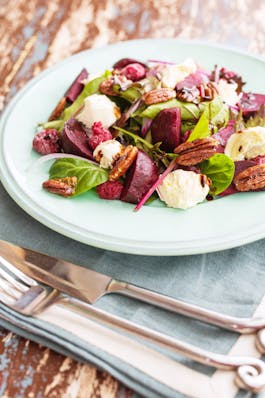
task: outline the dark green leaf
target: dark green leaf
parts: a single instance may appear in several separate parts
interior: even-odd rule
[[[194,129],[190,135],[187,141],[192,141],[196,139],[204,138],[210,136],[214,132],[226,125],[229,119],[229,109],[227,105],[223,103],[220,97],[216,97],[215,99],[209,102],[204,105],[204,110],[200,117],[200,118]]]
[[[173,99],[168,101],[155,104],[149,106],[138,116],[154,119],[155,117],[161,110],[169,108],[177,107],[181,108],[181,116],[182,120],[184,120],[199,119],[201,111],[200,112],[200,107],[195,104],[191,103],[187,103],[180,101],[176,99]]]
[[[233,160],[227,156],[223,154],[216,154],[204,161],[199,165],[201,172],[211,179],[212,183],[210,191],[211,195],[217,195],[224,191],[231,183],[233,179],[235,166]]]
[[[104,169],[93,163],[88,161],[71,158],[61,158],[63,159],[56,160],[51,167],[49,173],[51,179],[56,178],[63,178],[69,176],[76,176],[78,180],[75,195],[83,193],[103,183],[108,180],[108,172]]]

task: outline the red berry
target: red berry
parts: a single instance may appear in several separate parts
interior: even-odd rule
[[[57,130],[53,129],[46,129],[36,134],[36,135],[33,140],[33,147],[35,151],[43,155],[60,152],[61,150],[61,145],[59,136]]]
[[[110,200],[119,199],[122,191],[123,189],[123,184],[119,181],[108,181],[98,186],[97,185],[96,190],[98,194],[101,199],[105,199]]]
[[[93,126],[92,124],[92,129],[91,134],[88,139],[88,143],[91,149],[93,150],[102,142],[113,139],[112,138],[112,136],[109,130],[108,130],[103,127],[101,122],[100,121],[98,122],[94,122]]]
[[[137,81],[144,78],[146,74],[146,68],[142,65],[139,63],[133,63],[126,66],[122,69],[122,73],[126,76],[126,78],[133,81]]]

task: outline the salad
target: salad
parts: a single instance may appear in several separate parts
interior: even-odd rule
[[[49,177],[42,185],[44,189],[67,198],[82,194],[94,188],[100,199],[119,200],[135,204],[135,211],[156,198],[163,201],[168,207],[186,209],[205,201],[240,192],[265,190],[265,94],[251,93],[243,91],[245,83],[240,75],[223,67],[215,66],[212,71],[202,69],[193,59],[189,58],[180,63],[150,60],[145,63],[134,59],[124,58],[114,64],[113,68],[94,78],[83,68],[50,115],[49,120],[43,123],[33,140],[33,149],[42,155],[42,160],[54,160],[49,172]]]

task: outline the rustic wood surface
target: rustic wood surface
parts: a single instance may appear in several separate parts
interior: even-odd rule
[[[232,45],[256,53],[265,55],[265,1],[258,0],[118,0],[0,0],[0,111],[4,107],[22,86],[31,78],[47,67],[80,50],[95,47],[122,40],[150,37],[173,37],[199,39]],[[0,396],[5,398],[36,397],[101,397],[105,398],[124,397],[132,397],[133,393],[107,374],[89,365],[83,365],[34,343],[2,330],[0,334]]]

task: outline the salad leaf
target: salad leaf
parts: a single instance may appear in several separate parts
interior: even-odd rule
[[[207,137],[211,135],[211,132],[209,126],[209,119],[205,111],[204,111],[201,116],[198,122],[195,126],[195,127],[191,133],[187,141],[192,141],[198,139]]]
[[[192,141],[196,139],[204,138],[210,136],[214,132],[215,132],[222,127],[226,125],[229,119],[229,109],[227,105],[223,103],[220,97],[216,97],[215,99],[205,105],[204,111],[201,115],[199,120],[194,129],[190,135],[187,141]]]
[[[84,160],[69,158],[62,158],[54,162],[49,171],[49,175],[51,179],[58,178],[63,178],[69,176],[76,176],[78,180],[77,186],[76,187],[75,196],[85,192],[103,183],[108,180],[108,171],[91,162]]]
[[[201,113],[200,108],[200,107],[196,105],[196,104],[183,102],[176,99],[171,99],[171,100],[164,102],[159,103],[148,106],[139,116],[147,118],[154,119],[159,112],[164,109],[168,108],[177,107],[181,108],[181,116],[182,120],[199,119]]]
[[[119,86],[117,86],[116,90],[114,86],[114,91],[116,91],[119,95],[122,98],[126,100],[131,103],[133,103],[133,102],[141,97],[141,95],[140,91],[133,87],[130,87],[124,91],[121,91],[119,88]]]
[[[233,179],[234,175],[235,166],[233,160],[227,156],[219,153],[214,155],[208,159],[204,161],[199,165],[201,172],[211,179],[212,183],[210,191],[210,194],[217,195],[224,191],[231,183]]]
[[[208,107],[205,108],[205,111],[207,115],[208,113],[210,123],[210,127],[214,126],[213,127],[215,132],[216,131],[225,126],[227,123],[229,119],[229,109],[228,105],[224,103],[220,97],[217,97],[208,103]]]

